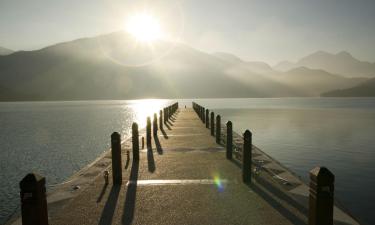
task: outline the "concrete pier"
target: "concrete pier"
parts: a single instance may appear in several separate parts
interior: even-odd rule
[[[252,179],[251,183],[243,183],[241,167],[243,139],[240,135],[233,133],[233,142],[232,159],[227,159],[226,145],[227,141],[225,134],[227,129],[224,125],[220,128],[221,136],[219,143],[192,108],[178,110],[170,116],[170,120],[160,127],[147,149],[139,150],[139,160],[132,160],[132,154],[125,154],[132,151],[132,144],[131,139],[122,143],[122,185],[114,185],[110,175],[108,185],[102,175],[103,171],[111,170],[110,154],[106,154],[89,168],[80,172],[70,183],[52,193],[49,197],[49,225],[81,224],[201,224],[268,224],[308,224],[308,196],[309,188],[296,176],[272,158],[252,145]],[[63,191],[80,181],[79,177],[89,176],[95,174],[90,181],[81,184],[81,188],[75,191],[71,190],[72,195],[66,200],[60,196]],[[350,225],[359,224],[339,208],[335,207],[335,222]],[[139,136],[145,136],[145,130],[139,130]],[[13,224],[20,224],[20,220],[16,220]],[[140,144],[134,140],[136,145]]]

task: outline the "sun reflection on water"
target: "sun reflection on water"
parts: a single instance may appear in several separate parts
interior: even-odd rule
[[[152,120],[154,112],[155,114],[156,112],[159,118],[159,110],[161,110],[170,103],[170,100],[160,99],[145,99],[143,100],[132,100],[128,102],[130,107],[133,112],[134,117],[133,121],[138,123],[138,128],[142,128],[146,126],[146,120],[148,116],[150,116]]]

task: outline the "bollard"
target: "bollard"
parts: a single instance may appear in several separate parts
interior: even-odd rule
[[[243,157],[242,172],[243,182],[246,183],[250,183],[251,181],[251,173],[252,153],[252,133],[248,130],[246,130],[244,134],[244,142],[242,159]]]
[[[168,108],[166,106],[165,111],[165,123],[168,122],[169,118],[168,112]]]
[[[111,142],[112,162],[112,168],[113,184],[116,185],[121,185],[122,181],[122,175],[121,156],[121,137],[119,133],[115,132],[111,135]]]
[[[222,116],[218,115],[216,117],[216,143],[220,144],[221,140],[221,117]]]
[[[163,117],[162,119],[163,115],[163,111],[161,109],[159,112],[159,127],[161,131],[163,128]]]
[[[163,108],[163,112],[164,118],[163,116],[164,124],[166,124],[167,120],[166,108]]]
[[[227,135],[226,152],[226,158],[230,160],[231,158],[232,160],[233,143],[233,135],[232,122],[230,121],[228,121],[226,125],[227,127]]]
[[[153,135],[157,135],[158,126],[157,123],[157,115],[158,114],[154,113],[153,124]]]
[[[309,204],[309,225],[333,225],[333,219],[334,197],[334,176],[327,168],[323,167],[316,167],[310,171],[310,181]]]
[[[144,136],[142,136],[142,149],[144,149],[145,143]]]
[[[37,174],[33,173],[29,173],[19,182],[20,190],[21,205],[22,223],[24,225],[48,225],[48,214],[46,196],[45,178]]]
[[[132,145],[133,157],[133,161],[139,161],[139,139],[138,124],[134,122],[132,125]],[[144,142],[143,140],[142,142],[142,147],[143,149]],[[143,139],[143,137],[141,138]]]
[[[205,109],[203,106],[201,114],[202,115],[202,119],[203,123],[206,123],[205,116]]]
[[[147,147],[150,147],[151,145],[151,121],[150,117],[147,117],[146,133],[146,143]]]
[[[211,131],[211,135],[214,136],[214,130],[215,126],[214,121],[214,112],[211,112],[210,125]]]
[[[205,113],[207,114],[205,114],[206,128],[209,128],[209,123],[210,125],[209,120],[209,111],[207,108]]]

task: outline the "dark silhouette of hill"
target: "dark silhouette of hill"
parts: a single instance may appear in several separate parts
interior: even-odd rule
[[[296,63],[285,61],[280,63],[274,67],[276,70],[285,71],[298,67],[307,67],[313,69],[321,69],[334,74],[338,74],[343,75],[349,77],[375,77],[375,63],[364,62],[357,59],[353,57],[350,53],[343,51],[336,54],[333,54],[322,51],[318,51],[301,59]]]
[[[357,86],[351,88],[345,89],[336,90],[328,92],[322,94],[322,96],[327,97],[375,97],[375,78],[368,80]]]
[[[0,55],[8,55],[14,52],[14,51],[11,50],[0,46]]]
[[[161,41],[153,43],[151,49],[148,45],[137,44],[126,34],[122,31],[90,38],[85,38],[58,44],[35,51],[19,51],[7,56],[0,56],[0,101],[57,100],[125,99],[150,98],[243,97],[274,97],[297,96],[318,96],[323,92],[340,88],[354,87],[359,82],[339,76],[334,76],[323,71],[315,71],[310,75],[307,68],[302,71],[290,71],[282,73],[273,70],[267,64],[258,62],[246,62],[240,59],[235,60],[227,54],[213,55],[202,52],[183,44]]]

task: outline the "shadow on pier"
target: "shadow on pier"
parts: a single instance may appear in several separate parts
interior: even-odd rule
[[[134,161],[132,165],[126,195],[124,206],[124,208],[122,218],[122,224],[127,225],[128,225],[132,224],[134,217],[134,215],[136,200],[137,185],[139,168],[139,162],[135,161]]]

